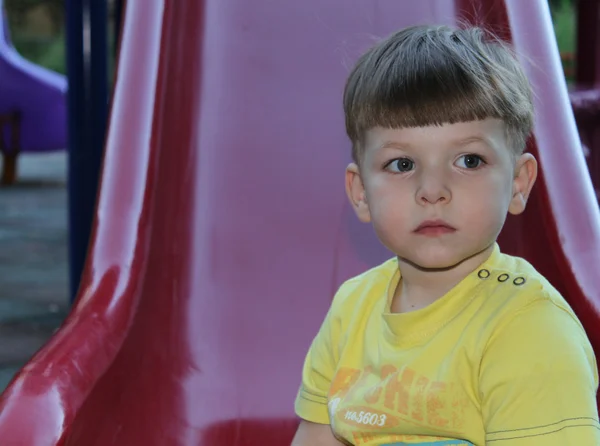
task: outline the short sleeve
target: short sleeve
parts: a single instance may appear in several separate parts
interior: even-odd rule
[[[339,291],[319,330],[310,347],[305,359],[302,375],[302,383],[295,402],[295,412],[301,418],[318,424],[330,424],[329,416],[327,408],[327,396],[335,373],[339,355],[337,348],[341,331],[340,319],[335,310],[339,295]]]
[[[480,371],[480,395],[486,434],[486,444],[502,446],[530,446],[542,444],[546,446],[589,445],[600,445],[600,432],[596,399],[598,376],[596,362],[593,351],[584,330],[574,316],[549,300],[541,299],[528,305],[497,331],[488,344],[483,356]]]

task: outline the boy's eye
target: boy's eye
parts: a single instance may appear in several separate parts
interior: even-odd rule
[[[456,164],[460,167],[468,169],[475,169],[481,166],[485,162],[480,156],[473,154],[468,154],[460,157]]]
[[[407,158],[400,158],[391,161],[386,167],[393,172],[406,172],[410,171],[414,169],[414,162]]]

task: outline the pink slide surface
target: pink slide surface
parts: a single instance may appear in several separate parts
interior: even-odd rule
[[[323,318],[335,290],[343,280],[392,256],[381,248],[370,228],[357,223],[343,191],[343,170],[350,157],[350,144],[344,132],[341,93],[350,64],[376,39],[406,25],[418,23],[455,23],[458,16],[474,17],[502,31],[515,43],[537,92],[537,121],[531,149],[539,159],[543,173],[524,216],[510,220],[499,242],[504,251],[526,257],[564,293],[584,323],[596,349],[600,348],[600,215],[574,123],[546,1],[356,0],[148,0],[128,2],[93,238],[78,300],[64,325],[15,378],[0,400],[0,441],[3,445],[170,446],[288,446],[298,422],[292,411],[304,355]]]

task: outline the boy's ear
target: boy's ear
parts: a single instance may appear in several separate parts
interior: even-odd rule
[[[350,163],[346,169],[345,182],[347,195],[352,206],[355,211],[357,216],[361,222],[368,223],[371,221],[370,213],[367,201],[365,189],[358,165],[354,163]]]
[[[534,156],[529,153],[522,154],[517,160],[515,167],[515,175],[513,181],[513,192],[508,211],[514,215],[520,214],[525,210],[527,201],[533,186],[537,177],[537,162]]]

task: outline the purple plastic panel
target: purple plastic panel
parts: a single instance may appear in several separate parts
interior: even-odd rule
[[[10,34],[7,29],[7,22],[5,16],[0,22],[0,89],[0,114],[18,112],[21,116],[20,150],[26,152],[42,152],[66,149],[67,140],[67,123],[66,100],[67,83],[65,77],[61,75],[29,62],[18,53],[10,42]],[[0,0],[0,11],[3,11],[3,2]]]

